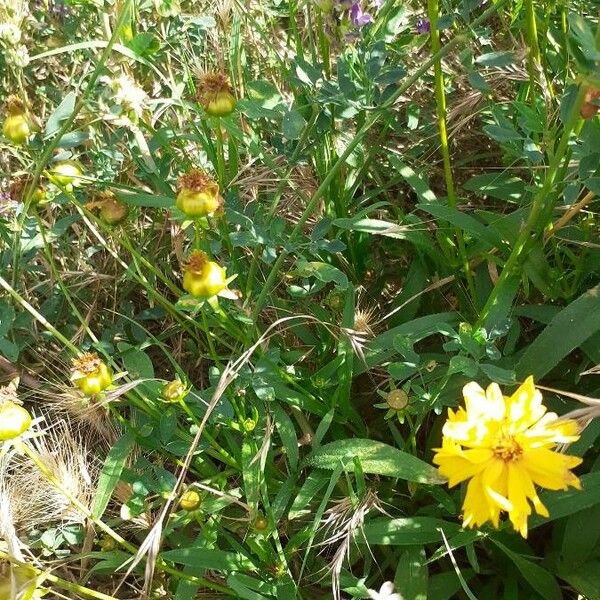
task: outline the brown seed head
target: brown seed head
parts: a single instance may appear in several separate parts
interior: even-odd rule
[[[194,250],[191,254],[187,260],[183,265],[183,271],[201,274],[206,264],[209,260],[208,254],[198,250]]]
[[[234,94],[227,75],[221,72],[206,72],[199,79],[197,89],[197,99],[203,106],[208,104],[213,101],[217,95],[224,92]]]
[[[23,101],[19,97],[12,95],[7,98],[6,103],[6,112],[11,115],[18,115],[22,114],[26,112],[26,107]]]
[[[208,188],[213,188],[217,185],[215,181],[211,179],[209,175],[205,171],[198,169],[194,169],[180,176],[177,182],[177,190],[180,191],[184,189],[196,191],[204,191]]]
[[[72,360],[72,371],[77,371],[85,375],[94,373],[103,362],[96,352],[87,352]]]

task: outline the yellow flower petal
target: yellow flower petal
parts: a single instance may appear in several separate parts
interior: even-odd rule
[[[573,468],[581,463],[583,459],[566,455],[560,454],[544,448],[530,449],[523,457],[523,464],[535,484],[548,489],[555,490],[566,489],[570,485],[577,488],[578,482],[577,478],[573,474],[569,473],[569,469]]]

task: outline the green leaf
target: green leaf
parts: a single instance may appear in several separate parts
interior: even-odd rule
[[[342,271],[332,265],[326,263],[313,261],[311,262],[300,260],[298,263],[298,270],[301,276],[305,277],[309,277],[313,276],[320,281],[327,283],[333,282],[342,289],[346,289],[348,286],[348,278]]]
[[[76,94],[73,92],[69,92],[63,99],[59,105],[47,120],[44,134],[44,138],[47,139],[55,135],[59,130],[63,121],[70,117],[75,107]]]
[[[308,506],[317,493],[324,487],[330,479],[328,472],[315,470],[309,475],[300,489],[288,513],[288,519],[292,520],[310,512]]]
[[[280,407],[278,403],[273,403],[272,407],[274,415],[276,427],[286,452],[291,470],[296,471],[299,460],[298,441],[293,423],[285,411]]]
[[[487,67],[502,67],[514,64],[517,60],[515,53],[508,51],[497,51],[483,54],[475,58],[475,63]]]
[[[355,218],[341,218],[333,220],[333,225],[342,229],[367,233],[375,235],[380,235],[394,239],[405,240],[428,249],[431,244],[430,238],[412,224],[399,224],[379,219],[365,218]]]
[[[10,330],[13,322],[15,318],[15,311],[13,307],[7,301],[3,300],[0,303],[0,337],[4,337]]]
[[[600,560],[594,560],[580,565],[576,570],[565,572],[559,571],[558,575],[568,583],[587,600],[600,600]]]
[[[401,553],[394,579],[395,586],[395,590],[403,598],[414,600],[427,600],[428,571],[426,561],[425,549],[421,546],[416,546],[408,548]]]
[[[104,513],[114,490],[120,478],[128,456],[135,440],[133,434],[127,433],[116,442],[109,452],[104,463],[99,479],[92,509],[92,513],[96,518],[100,519]]]
[[[456,593],[461,589],[461,583],[454,570],[449,570],[434,575],[429,579],[428,590],[428,600],[452,600],[456,597]],[[475,576],[474,570],[461,568],[461,573],[463,580],[467,582]]]
[[[11,341],[5,338],[0,337],[0,355],[4,356],[8,361],[14,362],[18,360],[20,350],[18,346]]]
[[[428,182],[423,179],[422,176],[414,172],[408,165],[404,163],[395,155],[389,155],[390,162],[416,193],[420,202],[424,203],[435,202],[437,199],[435,195],[430,188]]]
[[[498,173],[486,173],[472,177],[463,185],[464,189],[475,192],[485,197],[487,196],[500,199],[509,202],[520,202],[522,198],[525,188],[525,182],[521,179],[506,172]]]
[[[154,376],[154,369],[151,359],[142,351],[131,346],[127,349],[128,344],[119,344],[119,348],[122,353],[121,357],[124,366],[132,378],[137,378],[152,379]]]
[[[429,213],[438,218],[448,222],[469,233],[476,239],[486,242],[489,246],[496,247],[502,245],[503,240],[495,229],[484,225],[472,216],[463,213],[457,209],[449,206],[437,203],[428,203],[424,204],[418,204],[416,208]]]
[[[162,559],[176,563],[193,567],[196,569],[213,569],[224,572],[239,571],[251,571],[256,570],[253,562],[242,554],[232,552],[210,549],[203,547],[190,547],[165,551],[161,553]]]
[[[157,194],[152,194],[140,192],[131,192],[122,190],[118,190],[114,192],[118,199],[127,204],[135,206],[161,208],[171,208],[175,206],[175,198],[173,197]]]
[[[565,526],[562,543],[562,560],[565,567],[572,569],[588,560],[592,555],[600,540],[600,498],[598,498],[598,503],[594,506],[588,509],[575,513],[568,518]]]
[[[440,530],[444,532],[447,538],[457,533],[460,528],[457,524],[430,517],[393,518],[379,518],[366,523],[363,529],[365,538],[369,544],[412,546],[433,543],[443,543],[443,537]]]
[[[289,110],[283,115],[282,124],[282,131],[284,136],[289,140],[295,140],[300,138],[304,128],[306,125],[306,121],[298,111],[294,110]]]
[[[493,538],[490,540],[501,549],[513,562],[523,577],[540,596],[546,600],[562,600],[563,596],[559,586],[555,578],[550,572],[533,562],[511,550]]]
[[[322,446],[312,453],[304,462],[304,466],[309,465],[324,469],[335,469],[342,463],[348,471],[354,471],[353,458],[359,457],[364,473],[388,476],[415,482],[435,484],[445,483],[445,479],[439,475],[437,469],[414,456],[384,443],[368,439],[345,439],[329,443]]]
[[[580,476],[582,489],[578,490],[572,488],[566,491],[545,491],[539,494],[542,502],[548,510],[551,517],[547,518],[536,515],[531,518],[529,526],[530,530],[557,519],[597,505],[600,498],[600,472],[594,472]]]
[[[557,314],[550,323],[532,343],[526,349],[516,366],[517,379],[523,379],[529,375],[539,378],[543,377],[561,361],[564,357],[577,348],[594,333],[600,329],[600,285],[587,291]]]

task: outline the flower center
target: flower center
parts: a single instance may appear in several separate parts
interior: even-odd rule
[[[518,460],[523,453],[523,449],[513,436],[507,435],[502,435],[498,440],[492,450],[496,458],[498,458],[506,462],[510,462]]]

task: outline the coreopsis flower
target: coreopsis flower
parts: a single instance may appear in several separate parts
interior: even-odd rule
[[[223,205],[223,200],[219,192],[219,185],[206,173],[199,169],[194,169],[179,177],[177,184],[178,195],[176,201],[176,206],[186,215],[193,218],[205,217],[219,211]]]
[[[113,381],[113,376],[111,370],[97,354],[93,352],[86,352],[77,357],[72,360],[71,379],[76,386],[87,396],[94,396],[102,392],[112,385]]]
[[[579,429],[575,420],[559,419],[555,413],[549,413],[542,402],[542,397],[531,376],[510,396],[504,396],[496,383],[491,384],[485,391],[475,382],[468,383],[463,390],[465,405],[456,411],[449,409],[448,418],[444,426],[442,447],[437,449],[433,461],[448,481],[450,487],[469,479],[463,507],[463,526],[478,527],[490,520],[495,527],[499,526],[501,513],[506,512],[516,531],[527,538],[527,521],[533,506],[538,514],[548,517],[549,513],[538,496],[535,485],[552,490],[566,489],[570,486],[580,489],[580,481],[570,470],[582,462],[581,458],[556,452],[557,445],[574,442],[579,438]]]
[[[225,289],[227,285],[227,277],[224,268],[217,263],[210,260],[207,254],[198,250],[194,250],[191,254],[188,260],[183,266],[183,289],[193,296],[199,298],[210,298],[217,295]]]
[[[198,84],[197,99],[208,115],[215,117],[224,117],[232,113],[236,106],[236,101],[228,78],[226,74],[218,72],[209,72],[202,75],[199,79]]]

